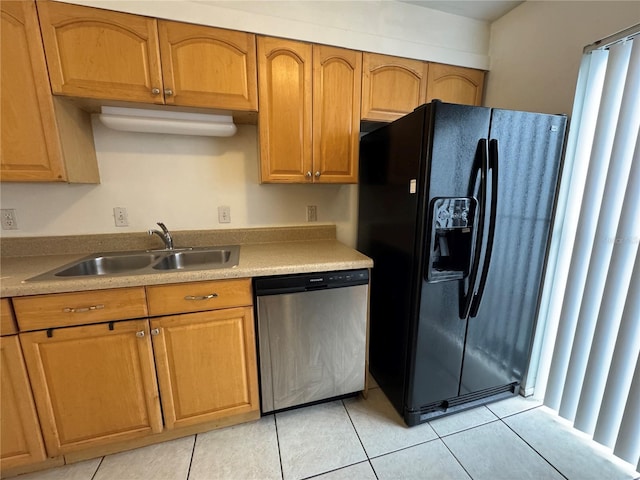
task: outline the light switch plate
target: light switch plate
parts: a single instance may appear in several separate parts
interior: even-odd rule
[[[113,211],[114,215],[115,227],[128,227],[128,217],[126,208],[122,207],[114,207]]]

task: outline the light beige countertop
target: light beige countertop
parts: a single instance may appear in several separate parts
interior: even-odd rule
[[[78,277],[41,281],[28,281],[28,279],[87,256],[87,252],[57,254],[1,256],[0,275],[0,297],[7,297],[138,286],[201,281],[231,278],[241,278],[283,274],[303,273],[362,268],[372,268],[373,262],[370,258],[326,235],[306,235],[309,239],[304,239],[305,235],[295,235],[285,234],[282,238],[295,238],[295,241],[278,241],[277,235],[270,237],[268,243],[241,243],[238,267],[191,271],[176,271],[137,275],[119,275]],[[103,249],[91,253],[111,251]]]

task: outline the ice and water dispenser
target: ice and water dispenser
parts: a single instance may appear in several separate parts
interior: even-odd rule
[[[427,281],[434,283],[437,282],[464,279],[468,274],[471,261],[474,231],[475,212],[477,205],[476,199],[472,197],[436,197],[431,200],[430,206],[431,236],[429,244],[430,250],[427,269]]]

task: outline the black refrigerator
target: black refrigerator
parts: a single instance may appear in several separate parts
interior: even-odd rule
[[[358,249],[375,260],[371,276],[369,360],[372,375],[409,426],[516,394],[526,370],[547,252],[566,126],[565,115],[551,115],[450,104],[434,101],[395,121],[363,136],[360,142]]]

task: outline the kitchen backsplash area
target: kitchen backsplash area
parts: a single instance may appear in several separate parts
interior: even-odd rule
[[[94,138],[101,179],[100,185],[3,183],[0,192],[2,208],[16,209],[18,230],[2,230],[2,237],[47,236],[109,233],[127,233],[145,231],[161,220],[172,230],[195,230],[314,224],[307,221],[307,206],[316,205],[317,217],[316,224],[336,224],[338,240],[349,245],[355,245],[355,220],[357,213],[357,185],[289,185],[259,184],[257,125],[238,125],[238,132],[230,138],[130,133],[109,130],[94,117],[93,122]],[[114,207],[125,207],[128,227],[115,227]],[[219,223],[218,206],[229,206],[230,223]]]

